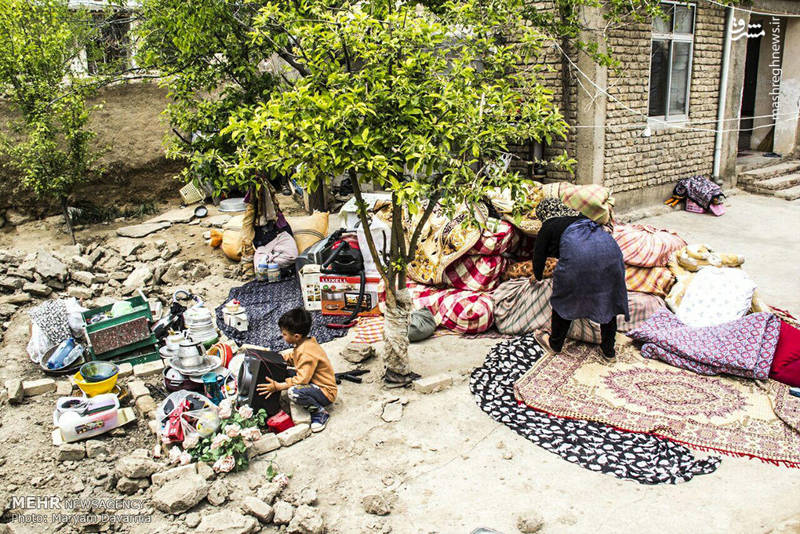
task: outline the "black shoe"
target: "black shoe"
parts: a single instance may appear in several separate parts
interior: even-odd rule
[[[403,375],[387,369],[385,372],[383,379],[385,387],[389,389],[406,387],[410,386],[413,382],[422,376],[413,372]]]
[[[611,361],[615,359],[616,358],[616,354],[615,352],[610,354],[602,353],[603,357],[606,361]]]

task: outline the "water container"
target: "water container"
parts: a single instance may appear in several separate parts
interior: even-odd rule
[[[280,268],[279,264],[275,263],[269,263],[267,266],[267,280],[270,282],[278,282],[280,279]]]
[[[257,280],[262,281],[267,281],[268,277],[268,263],[261,263],[256,266],[255,272]]]

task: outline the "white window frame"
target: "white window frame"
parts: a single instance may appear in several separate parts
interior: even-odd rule
[[[651,30],[650,62],[648,70],[648,120],[655,123],[684,122],[688,120],[693,69],[694,39],[696,32],[697,4],[689,2],[682,2],[674,0],[663,0],[659,3],[692,8],[692,34],[675,33],[675,18],[673,13],[672,20],[672,33],[662,33]],[[668,66],[665,111],[665,115],[659,115],[653,116],[649,115],[650,103],[650,89],[652,82],[652,43],[657,40],[667,41],[669,45],[667,64]],[[674,42],[689,43],[689,59],[685,99],[686,103],[684,113],[670,114],[669,103],[671,92],[673,46]]]

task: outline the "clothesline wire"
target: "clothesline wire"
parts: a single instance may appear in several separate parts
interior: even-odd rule
[[[570,65],[576,71],[581,75],[598,91],[630,113],[644,118],[644,123],[630,123],[618,125],[595,125],[571,126],[574,128],[603,128],[626,127],[645,127],[651,124],[662,126],[673,129],[679,129],[712,133],[728,132],[753,131],[757,129],[766,128],[772,128],[774,124],[763,125],[747,129],[738,128],[722,129],[701,128],[672,123],[661,119],[652,118],[639,111],[629,107],[615,97],[609,94],[607,90],[599,86],[591,77],[581,70],[567,54],[557,42],[553,41],[552,46],[557,49]],[[800,119],[800,113],[788,117],[775,121],[775,123],[785,121]]]

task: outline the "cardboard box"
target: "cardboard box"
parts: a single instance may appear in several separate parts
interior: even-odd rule
[[[320,265],[310,264],[304,266],[298,274],[300,281],[301,289],[303,296],[304,308],[309,311],[318,311],[322,310],[322,295],[320,283]]]
[[[360,281],[359,276],[320,275],[322,315],[349,316],[355,308],[358,300]],[[359,316],[381,316],[378,304],[378,290],[380,281],[380,277],[366,277],[364,298]]]

